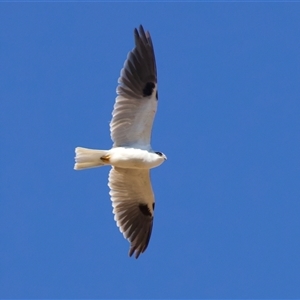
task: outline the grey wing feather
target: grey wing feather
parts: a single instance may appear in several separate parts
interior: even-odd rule
[[[142,26],[140,26],[139,31],[135,28],[134,32],[135,44],[135,48],[129,53],[127,59],[121,72],[121,76],[119,79],[120,84],[117,89],[117,93],[122,96],[128,97],[133,97],[137,99],[142,98],[146,96],[150,96],[152,91],[149,87],[150,86],[154,87],[154,85],[157,81],[157,75],[155,58],[153,44],[149,32],[145,32]]]
[[[154,202],[154,197],[150,181],[149,170],[129,169],[125,169],[113,167],[110,172],[109,177],[109,186],[111,190],[110,193],[113,207],[113,211],[117,225],[124,236],[130,243],[129,255],[131,256],[135,253],[136,258],[147,249],[153,226]]]
[[[134,144],[145,145],[145,149],[150,143],[152,126],[157,107],[157,75],[154,51],[152,41],[149,32],[145,32],[141,25],[138,30],[134,29],[135,47],[128,55],[118,80],[119,84],[117,88],[117,96],[112,115],[113,115],[110,125],[111,133],[111,137],[114,142],[114,147],[132,145]]]

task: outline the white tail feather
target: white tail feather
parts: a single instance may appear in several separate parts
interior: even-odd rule
[[[75,154],[76,154],[75,158],[75,162],[74,169],[76,170],[80,170],[88,168],[100,167],[105,165],[101,159],[103,156],[107,155],[108,151],[106,150],[98,150],[79,147],[78,146],[75,150]]]

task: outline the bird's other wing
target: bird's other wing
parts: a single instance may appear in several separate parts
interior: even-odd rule
[[[112,168],[109,175],[109,184],[114,216],[116,223],[123,235],[130,243],[129,256],[135,255],[136,258],[147,249],[150,238],[153,224],[154,204],[154,196],[150,180],[149,170],[141,169],[128,169],[113,167]]]
[[[147,149],[150,145],[151,134],[152,126],[157,107],[157,101],[158,97],[157,90],[157,77],[155,57],[151,38],[149,32],[145,31],[141,25],[138,30],[134,29],[135,47],[128,55],[118,80],[117,95],[110,125],[111,137],[114,143],[114,147],[125,146],[139,145],[143,148]]]

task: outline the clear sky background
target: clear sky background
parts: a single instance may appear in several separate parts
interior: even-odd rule
[[[0,101],[1,128],[0,261],[0,298],[285,298],[300,297],[300,41],[300,3],[76,3],[0,3]],[[75,146],[107,149],[111,147],[109,125],[120,70],[128,53],[133,47],[133,29],[141,24],[151,33],[155,49],[159,83],[159,106],[154,125],[152,144],[154,149],[165,153],[169,159],[162,166],[152,171],[152,182],[156,197],[156,207],[153,232],[148,249],[138,260],[127,256],[129,245],[115,225],[107,183],[109,167],[77,172],[73,170]]]

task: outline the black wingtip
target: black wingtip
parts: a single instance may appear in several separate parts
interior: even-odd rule
[[[147,30],[146,33],[142,25],[139,25],[139,27],[134,29],[134,35],[138,37],[144,36],[147,37],[149,36],[149,32]]]
[[[130,258],[131,256],[132,258],[132,256],[134,253],[135,251],[135,259],[138,259],[139,255],[143,252],[138,251],[133,247],[131,247],[128,254]]]

